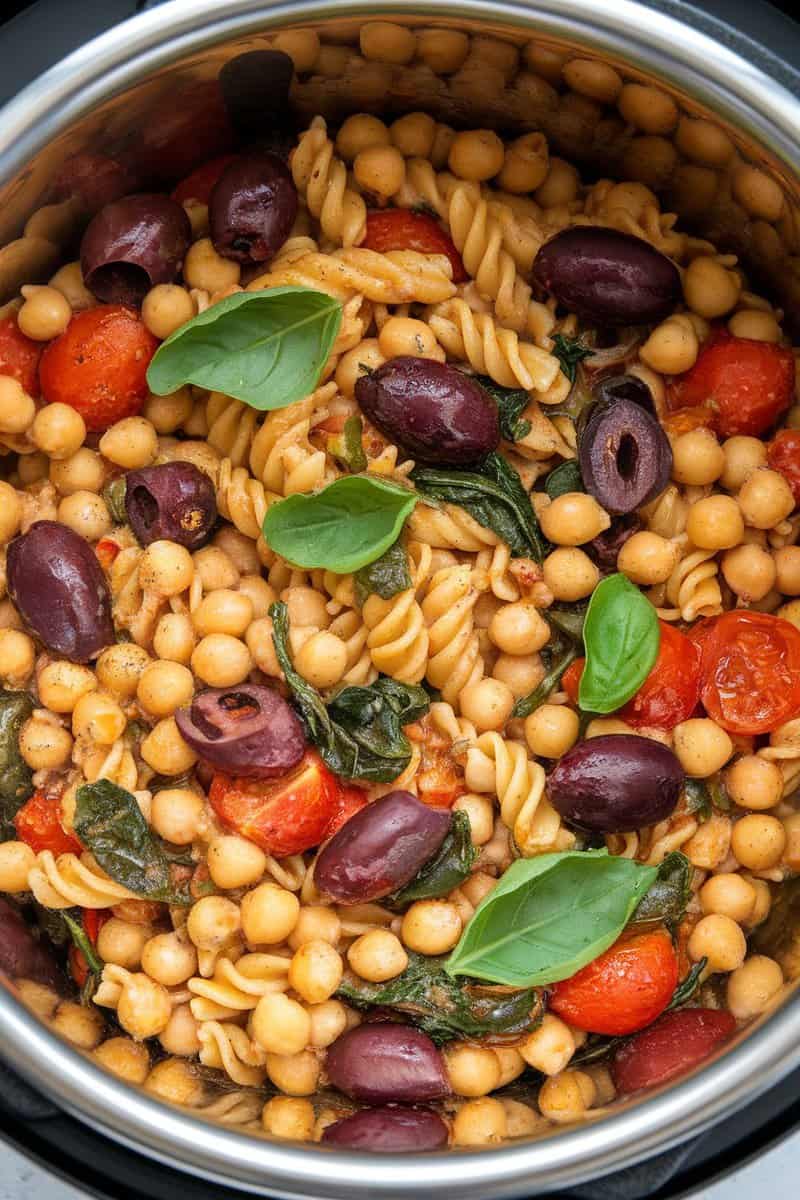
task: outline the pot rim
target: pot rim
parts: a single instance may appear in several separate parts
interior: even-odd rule
[[[794,996],[713,1063],[689,1078],[621,1110],[611,1119],[599,1120],[534,1141],[478,1153],[451,1151],[423,1156],[371,1155],[263,1141],[224,1127],[198,1122],[193,1112],[167,1106],[115,1079],[50,1032],[0,987],[0,1047],[11,1065],[69,1112],[123,1143],[171,1165],[185,1164],[202,1177],[272,1195],[349,1200],[354,1195],[393,1200],[418,1189],[440,1198],[457,1186],[464,1200],[530,1195],[597,1177],[679,1143],[751,1100],[800,1064],[800,996]],[[0,177],[10,180],[52,138],[101,102],[178,58],[229,39],[292,24],[336,18],[412,16],[440,24],[451,20],[492,21],[580,42],[654,74],[709,107],[772,151],[799,177],[800,99],[728,47],[733,43],[752,56],[753,43],[726,30],[727,45],[692,26],[630,0],[616,0],[612,10],[603,10],[592,0],[396,0],[225,0],[175,0],[123,23],[65,58],[5,106],[0,123]],[[720,23],[698,16],[708,28]]]

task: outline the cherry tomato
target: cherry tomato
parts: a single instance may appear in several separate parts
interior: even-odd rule
[[[100,563],[104,570],[108,571],[116,558],[120,551],[120,545],[112,539],[106,538],[101,538],[95,546],[95,553]]]
[[[172,193],[172,198],[181,203],[192,200],[208,205],[211,190],[227,165],[236,157],[231,154],[225,154],[210,160],[194,170],[176,186]]]
[[[314,751],[307,751],[295,772],[281,780],[257,780],[232,777],[219,772],[214,775],[209,793],[209,801],[222,822],[266,851],[279,857],[300,853],[320,844],[325,838],[337,811],[339,783]]]
[[[750,735],[768,733],[795,715],[800,709],[800,633],[793,624],[770,614],[738,610],[698,623],[690,633],[700,648],[701,700],[709,716],[729,732]]]
[[[560,690],[566,692],[572,704],[577,705],[580,682],[586,659],[582,657],[573,661],[567,668],[562,675],[560,683]]]
[[[768,463],[771,468],[781,473],[789,483],[793,493],[796,504],[800,504],[800,430],[789,429],[779,431],[768,446]]]
[[[700,655],[698,646],[686,636],[665,622],[660,622],[660,647],[656,662],[636,694],[619,710],[619,717],[635,728],[648,727],[669,730],[690,717],[698,705],[700,690]]]
[[[758,436],[770,428],[790,405],[794,386],[794,359],[790,349],[761,341],[733,337],[721,331],[715,334],[700,354],[694,366],[669,387],[668,402],[670,410],[701,406],[710,407],[716,414],[716,430],[724,437],[742,434]]]
[[[89,431],[102,432],[121,419],[138,414],[147,394],[146,370],[158,343],[133,310],[120,305],[103,305],[75,314],[64,332],[48,346],[41,360],[40,375],[43,395],[48,403],[60,402],[70,405],[81,414]]]
[[[686,1072],[706,1058],[735,1032],[737,1022],[728,1011],[697,1008],[687,1008],[666,1013],[650,1027],[627,1042],[617,1050],[611,1065],[612,1076],[617,1090],[625,1094],[662,1083]]]
[[[572,1025],[587,1032],[620,1035],[636,1032],[648,1025],[663,1012],[672,997],[678,978],[678,962],[671,938],[664,929],[632,936],[623,936],[608,950],[570,978],[554,984],[548,1007]]]
[[[352,785],[339,785],[336,801],[336,807],[325,833],[323,840],[327,840],[335,835],[348,820],[369,803],[366,794],[363,789]]]
[[[78,840],[64,829],[61,820],[61,797],[47,795],[37,790],[18,811],[13,821],[19,840],[24,841],[36,854],[47,849],[56,856],[68,852],[80,854],[83,848]]]
[[[15,316],[9,316],[0,321],[0,374],[11,376],[17,380],[28,395],[38,397],[40,392],[39,377],[39,365],[43,350],[43,344],[29,338],[19,330]]]
[[[670,414],[665,415],[661,420],[662,426],[669,437],[676,438],[685,433],[701,428],[716,429],[716,413],[709,407],[701,406],[684,408]]]
[[[394,250],[410,250],[428,254],[445,254],[451,262],[454,283],[462,283],[468,279],[461,257],[451,238],[430,214],[404,209],[388,209],[368,213],[366,231],[362,247],[383,253]]]

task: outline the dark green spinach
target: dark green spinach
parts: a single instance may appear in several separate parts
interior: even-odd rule
[[[7,691],[0,688],[0,839],[13,839],[16,835],[12,823],[14,817],[22,805],[32,794],[32,771],[21,756],[19,749],[19,735],[22,727],[32,714],[34,707],[33,697],[22,691]]]
[[[79,917],[72,916],[69,910],[62,910],[61,916],[68,930],[73,943],[82,953],[86,961],[89,971],[93,974],[99,975],[103,971],[104,963],[98,954]]]
[[[115,524],[127,524],[126,499],[126,475],[120,475],[107,483],[102,490],[102,496]]]
[[[544,490],[552,501],[565,493],[585,492],[580,467],[576,458],[562,462],[548,474],[544,481]]]
[[[477,376],[477,381],[494,399],[498,408],[501,437],[513,443],[521,440],[531,431],[531,421],[521,418],[521,414],[531,401],[529,393],[523,389],[503,388],[488,376]]]
[[[729,812],[731,808],[731,801],[720,775],[717,774],[705,779],[699,779],[687,778],[684,785],[685,811],[694,815],[702,822],[708,819],[714,811]]]
[[[688,858],[678,850],[666,855],[659,867],[657,877],[636,908],[630,920],[630,924],[640,925],[649,924],[665,924],[673,933],[681,922],[692,894],[691,885],[693,869]]]
[[[393,909],[401,910],[417,900],[441,897],[449,893],[468,877],[478,852],[472,841],[469,817],[460,810],[452,813],[451,826],[438,852],[422,866],[414,878],[404,887],[387,898],[383,903]]]
[[[408,555],[403,545],[398,540],[376,560],[359,569],[355,574],[355,590],[357,602],[361,607],[370,594],[376,594],[384,599],[389,599],[393,596],[410,588],[412,583],[408,560]]]
[[[580,338],[574,338],[558,333],[553,338],[552,354],[559,360],[562,371],[571,383],[574,383],[579,365],[584,359],[591,357],[594,352],[592,348],[586,346]]]
[[[582,633],[588,604],[578,604],[569,606],[553,606],[543,613],[554,631],[541,653],[546,673],[536,688],[516,702],[511,715],[516,718],[525,718],[548,700],[550,696],[557,688],[566,669],[583,652]]]
[[[707,965],[707,958],[703,957],[693,965],[683,980],[678,983],[672,998],[665,1011],[669,1011],[686,1003],[693,998],[702,982],[701,977]]]

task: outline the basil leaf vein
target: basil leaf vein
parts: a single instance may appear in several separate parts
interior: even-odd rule
[[[586,660],[579,687],[579,704],[582,709],[598,713],[608,713],[616,710],[633,696],[647,677],[657,658],[660,644],[660,632],[656,611],[641,591],[622,574],[616,573],[601,581],[591,597],[583,629]]]

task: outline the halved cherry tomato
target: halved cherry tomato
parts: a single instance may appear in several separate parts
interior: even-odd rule
[[[789,483],[793,493],[796,504],[800,504],[800,430],[790,429],[785,429],[778,432],[769,445],[767,453],[769,466],[783,475]]]
[[[387,209],[368,213],[366,225],[366,233],[362,247],[383,253],[394,250],[410,250],[428,254],[444,254],[450,259],[454,283],[462,283],[468,279],[461,257],[451,238],[430,214],[404,209]]]
[[[30,339],[20,331],[15,316],[9,316],[0,321],[0,374],[11,376],[17,380],[28,395],[38,397],[40,392],[39,375],[39,365],[43,350],[43,343]]]
[[[554,984],[548,1007],[572,1025],[587,1032],[617,1035],[632,1033],[644,1028],[663,1012],[672,997],[678,978],[678,962],[671,938],[664,929],[632,936],[623,936],[608,950],[570,978]]]
[[[13,821],[19,840],[24,841],[36,854],[47,849],[56,856],[69,852],[80,854],[83,848],[78,840],[64,829],[61,819],[61,801],[59,796],[49,796],[37,790],[18,811]]]
[[[64,333],[49,344],[41,360],[40,373],[42,393],[48,403],[60,402],[70,405],[81,414],[89,431],[102,432],[121,419],[138,414],[147,394],[146,370],[159,343],[132,310],[121,305],[103,305],[74,314]]]
[[[672,410],[703,406],[710,407],[716,414],[716,430],[724,437],[742,434],[758,436],[770,428],[790,405],[794,386],[794,359],[790,349],[761,341],[734,337],[721,331],[715,334],[700,354],[694,366],[671,385],[668,394],[668,406]]]
[[[191,200],[204,204],[208,204],[211,190],[228,164],[234,159],[235,155],[225,154],[212,159],[198,167],[179,183],[172,192],[172,198],[181,203]]]
[[[85,932],[92,944],[96,946],[99,932],[102,927],[111,916],[107,910],[87,909],[82,909],[81,921]],[[89,970],[87,961],[83,951],[74,943],[69,950],[68,957],[70,972],[74,981],[78,987],[82,988],[88,976]]]
[[[219,772],[214,775],[209,793],[209,801],[222,822],[266,851],[279,857],[300,853],[320,844],[325,838],[337,810],[339,782],[314,751],[307,751],[295,772],[281,780],[257,780],[232,777]]]
[[[660,622],[660,647],[656,662],[636,694],[619,711],[619,717],[635,728],[646,727],[669,730],[690,717],[698,704],[700,692],[700,655],[698,646],[686,636],[665,622]]]
[[[617,1050],[611,1065],[611,1071],[617,1091],[627,1094],[662,1083],[686,1072],[706,1058],[735,1032],[737,1022],[728,1011],[699,1008],[687,1008],[666,1013],[649,1028],[640,1033]]]
[[[364,789],[351,785],[339,785],[336,801],[336,808],[327,828],[323,840],[327,840],[335,835],[348,820],[369,803]]]
[[[676,438],[685,433],[701,428],[715,429],[716,425],[716,413],[709,407],[700,406],[684,408],[664,416],[661,420],[662,426],[669,437]]]
[[[729,732],[750,735],[770,732],[800,711],[800,631],[791,623],[770,614],[738,610],[700,622],[691,630],[691,637],[700,647],[701,700],[709,716]]]
[[[120,545],[112,539],[106,538],[102,538],[97,543],[95,547],[95,553],[100,563],[104,570],[109,570],[120,551]]]
[[[571,703],[577,705],[580,682],[586,659],[582,657],[574,660],[567,668],[562,675],[560,683],[560,689],[567,693]]]

